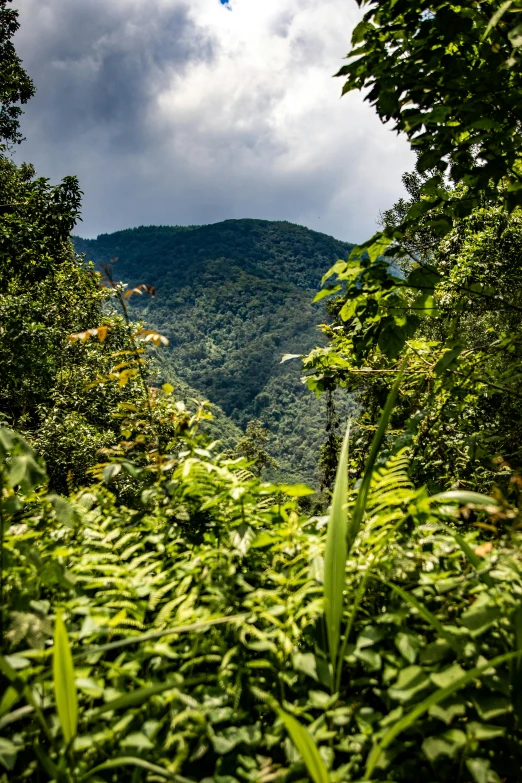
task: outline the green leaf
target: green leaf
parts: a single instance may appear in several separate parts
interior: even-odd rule
[[[78,705],[73,662],[66,628],[61,613],[56,617],[53,653],[53,679],[57,711],[65,741],[68,745],[77,734],[78,712]]]
[[[295,653],[292,658],[292,663],[295,670],[303,672],[317,681],[318,680],[317,671],[317,664],[315,655],[310,652],[308,653]]]
[[[501,609],[487,593],[481,593],[469,609],[464,612],[461,616],[461,624],[470,630],[471,634],[475,637],[480,635],[484,632],[501,617]]]
[[[485,664],[468,671],[460,678],[447,687],[439,689],[415,706],[412,710],[399,720],[387,731],[379,742],[373,748],[368,758],[365,773],[366,779],[371,779],[382,752],[390,745],[397,736],[416,722],[421,715],[428,711],[431,707],[448,698],[471,682],[481,677],[485,672],[502,664],[522,657],[521,651],[507,653],[498,656]]]
[[[153,750],[155,746],[145,734],[141,732],[134,732],[122,738],[121,745],[122,749],[129,749],[137,751],[149,750]]]
[[[391,243],[389,238],[381,235],[378,239],[371,244],[367,249],[368,254],[372,263],[376,261],[379,257],[379,256],[383,255],[390,245]]]
[[[504,15],[509,9],[513,4],[513,0],[506,0],[496,11],[492,16],[483,35],[481,40],[484,41],[488,36],[491,31],[498,23]]]
[[[438,315],[438,310],[434,296],[426,293],[420,293],[413,302],[411,306],[417,316],[422,317],[433,317]]]
[[[165,636],[196,631],[203,630],[209,627],[223,623],[232,623],[242,621],[248,616],[246,614],[223,617],[211,618],[193,623],[151,632],[132,637],[119,640],[102,645],[95,645],[83,648],[80,652],[75,653],[74,657],[78,658],[124,647],[142,643],[161,638]]]
[[[416,266],[410,273],[406,282],[409,287],[419,289],[425,293],[423,294],[433,294],[435,287],[441,279],[440,273],[432,266],[427,264]]]
[[[95,767],[84,775],[80,777],[80,781],[86,781],[104,771],[129,766],[134,766],[159,776],[170,780],[179,781],[183,780],[187,783],[186,779],[183,779],[162,767],[151,763],[139,757],[127,756],[122,756],[107,761]]]
[[[347,262],[343,260],[338,260],[323,276],[321,282],[322,286],[331,276],[340,274],[345,270],[347,266]]]
[[[293,743],[300,754],[314,783],[330,783],[330,777],[327,769],[321,757],[314,741],[308,730],[301,725],[298,720],[288,713],[279,708],[278,713],[284,724],[288,732]]]
[[[466,673],[458,663],[454,663],[446,669],[441,672],[435,672],[430,675],[432,681],[438,688],[444,688],[450,685]]]
[[[304,484],[281,484],[278,488],[281,492],[291,497],[302,497],[312,495],[317,491]]]
[[[429,502],[446,503],[457,503],[461,505],[467,505],[493,507],[498,507],[498,503],[494,498],[471,491],[459,490],[452,490],[429,497]]]
[[[419,693],[429,687],[431,683],[429,678],[421,667],[417,665],[412,665],[400,670],[397,682],[387,690],[391,698],[402,703],[407,703]]]
[[[437,362],[434,368],[434,372],[436,375],[440,375],[454,362],[461,352],[462,348],[455,348],[457,349],[447,350],[443,355]]]
[[[351,298],[346,301],[341,309],[339,314],[343,321],[346,321],[353,317],[356,311],[358,305],[361,299],[360,295],[359,297]]]
[[[328,296],[333,294],[341,290],[341,285],[337,284],[337,285],[327,287],[319,291],[314,297],[313,302],[317,302]]]
[[[21,748],[20,746],[16,746],[11,740],[0,737],[0,764],[9,771],[13,770],[16,762],[16,758],[18,753]]]
[[[324,560],[324,592],[326,625],[332,670],[335,674],[340,636],[340,630],[344,606],[345,575],[347,552],[348,455],[350,431],[350,423],[348,423],[338,464],[327,531],[326,546]]]
[[[64,498],[55,494],[51,494],[46,497],[51,503],[55,512],[58,521],[67,526],[72,526],[76,513],[74,507]]]
[[[178,678],[154,685],[141,688],[124,695],[111,700],[97,708],[87,714],[87,720],[97,719],[101,714],[120,709],[126,709],[141,705],[153,696],[168,690],[173,690],[179,688],[182,678]]]
[[[294,359],[298,358],[302,358],[302,354],[284,354],[280,362],[281,364]]]
[[[415,661],[420,647],[418,637],[406,632],[399,632],[395,638],[395,646],[404,658],[412,665]]]
[[[35,457],[30,453],[25,453],[14,456],[11,461],[7,479],[8,486],[13,487],[19,486],[22,492],[27,495],[38,486],[44,483],[47,479],[45,471],[36,461]]]
[[[120,463],[112,463],[107,465],[103,468],[102,475],[104,483],[109,483],[113,479],[121,472],[122,466]]]
[[[493,783],[494,780],[499,780],[497,776],[492,779],[490,776],[490,760],[483,758],[468,758],[466,761],[466,765],[475,782],[476,783]]]
[[[505,735],[506,731],[505,727],[481,723],[474,721],[466,724],[466,731],[470,738],[480,741],[485,741],[498,738],[499,737]]]
[[[438,632],[439,636],[445,639],[451,647],[457,654],[461,654],[462,650],[460,645],[454,637],[447,631],[439,620],[415,597],[398,586],[381,579],[381,581],[394,591],[406,601],[411,604],[428,623]]]

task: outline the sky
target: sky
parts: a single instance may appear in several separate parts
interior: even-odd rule
[[[362,242],[377,230],[378,215],[402,194],[401,173],[413,169],[413,157],[405,140],[380,123],[373,109],[359,93],[341,97],[342,80],[333,78],[348,52],[351,32],[361,14],[354,0],[85,0],[13,0],[19,10],[21,27],[15,38],[16,49],[37,88],[36,96],[27,104],[21,126],[26,139],[14,157],[35,164],[38,174],[54,181],[75,173],[84,192],[82,219],[76,233],[88,237],[140,225],[182,225],[212,223],[231,218],[257,218],[295,222],[348,241]]]

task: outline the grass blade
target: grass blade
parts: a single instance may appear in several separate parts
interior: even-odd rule
[[[365,572],[357,590],[352,606],[349,619],[347,623],[338,661],[337,671],[334,670],[334,679],[333,692],[339,693],[340,689],[343,662],[351,632],[355,619],[365,592],[366,588],[371,572],[371,566]]]
[[[192,781],[177,775],[164,768],[149,762],[139,757],[129,756],[125,756],[112,759],[101,764],[92,769],[80,778],[81,781],[86,781],[95,776],[100,772],[111,769],[128,766],[134,766],[142,769],[169,780],[173,780],[179,783],[192,783]]]
[[[400,367],[395,381],[388,395],[384,409],[380,419],[379,424],[374,436],[365,469],[365,473],[357,496],[354,511],[348,529],[348,553],[352,546],[359,531],[366,506],[374,467],[396,400],[400,384],[402,380],[406,366],[407,360],[407,355],[403,361]]]
[[[445,639],[452,648],[458,655],[462,655],[462,650],[458,641],[449,633],[445,629],[438,619],[417,599],[409,593],[398,586],[383,579],[379,579],[380,582],[393,590],[406,601],[411,604],[428,623],[436,630],[439,635]]]
[[[324,562],[324,593],[326,624],[332,671],[335,675],[340,635],[340,630],[343,614],[343,596],[345,584],[345,575],[347,552],[347,531],[348,457],[350,426],[349,422],[345,435],[338,464],[327,531],[327,535]]]
[[[519,658],[513,661],[511,673],[512,699],[513,707],[519,721],[522,721],[522,660]],[[518,607],[513,616],[513,627],[515,639],[515,644],[516,650],[522,654],[522,605]]]
[[[293,743],[300,754],[314,783],[330,783],[330,777],[327,769],[320,755],[314,740],[306,728],[301,725],[298,720],[288,713],[279,708],[278,713],[282,720],[288,732]]]
[[[196,622],[182,626],[174,627],[142,634],[101,645],[93,645],[86,647],[75,654],[74,658],[84,657],[84,656],[108,651],[165,637],[165,636],[196,631],[209,627],[223,623],[231,622],[238,622],[247,618],[247,614],[237,615],[213,618]]]
[[[65,741],[67,745],[76,737],[78,718],[78,705],[72,656],[67,631],[61,614],[58,614],[56,619],[53,652],[53,678],[57,711]]]
[[[119,709],[132,707],[141,704],[152,696],[179,687],[179,681],[169,681],[152,686],[149,686],[141,688],[105,703],[88,714],[88,720],[99,717],[103,713]]]
[[[488,670],[508,661],[522,658],[522,651],[515,651],[498,656],[480,667],[474,668],[448,686],[437,690],[417,705],[406,715],[394,724],[386,733],[379,744],[375,746],[369,755],[365,773],[365,779],[370,780],[381,753],[386,749],[397,736],[412,725],[416,720],[433,706],[444,700],[474,680],[478,678]]]

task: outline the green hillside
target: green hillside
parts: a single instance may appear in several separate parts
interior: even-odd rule
[[[315,481],[318,451],[324,436],[325,401],[316,401],[301,384],[299,362],[280,363],[284,353],[305,353],[324,341],[316,326],[323,318],[322,307],[311,303],[324,273],[336,259],[346,257],[353,245],[291,223],[244,219],[193,227],[142,227],[99,236],[94,240],[74,239],[77,250],[99,265],[117,257],[113,270],[114,277],[129,284],[147,283],[157,287],[156,298],[133,297],[133,314],[168,337],[170,345],[161,358],[162,379],[185,383],[220,407],[232,423],[242,429],[254,417],[261,419],[271,432],[270,449],[287,479]],[[229,440],[233,431],[229,425],[224,441]]]

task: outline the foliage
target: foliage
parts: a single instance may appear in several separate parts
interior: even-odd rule
[[[9,7],[11,0],[0,0],[0,140],[4,143],[20,143],[22,137],[19,128],[19,118],[22,112],[19,104],[25,104],[34,94],[34,85],[22,66],[20,59],[17,55],[11,40],[19,28],[18,12]]]
[[[359,3],[368,6],[365,16],[353,32],[349,62],[337,74],[346,77],[343,93],[356,89],[367,89],[366,100],[371,102],[383,122],[394,120],[396,130],[403,132],[419,155],[418,168],[420,172],[435,168],[435,175],[422,185],[423,197],[407,214],[407,223],[415,223],[419,216],[437,206],[440,211],[429,221],[432,228],[440,237],[450,230],[455,219],[468,215],[480,202],[480,194],[488,193],[504,179],[508,185],[503,194],[509,208],[522,204],[522,173],[520,166],[521,77],[518,50],[522,40],[513,12],[519,12],[519,4],[494,0],[458,3],[439,0],[424,2],[409,0]],[[442,174],[447,171],[455,183],[464,183],[468,188],[467,197],[452,199],[444,188]]]
[[[144,227],[100,236],[95,240],[74,239],[76,249],[99,265],[117,257],[113,274],[133,287],[145,279],[158,290],[154,302],[138,296],[132,301],[136,314],[169,339],[169,348],[160,352],[156,383],[171,382],[179,396],[185,384],[195,391],[190,396],[207,398],[227,415],[226,429],[214,423],[213,432],[230,449],[233,431],[244,431],[250,419],[262,419],[269,432],[268,450],[280,466],[266,474],[275,480],[318,483],[317,458],[323,438],[326,405],[313,399],[301,384],[298,362],[280,363],[284,353],[306,353],[321,340],[315,325],[321,317],[321,308],[311,303],[323,271],[340,255],[345,257],[353,246],[291,223],[256,220],[228,220],[214,225],[189,227]],[[340,414],[345,415],[351,404],[336,394]]]
[[[404,226],[427,193],[422,176],[406,176],[409,198],[383,214],[385,229],[401,235],[402,246],[390,248],[386,235],[357,249],[326,273],[317,300],[329,296],[323,343],[304,358],[308,384],[318,395],[326,393],[329,431],[323,458],[324,482],[330,487],[343,409],[334,410],[342,390],[357,391],[360,407],[342,442],[329,512],[307,515],[315,492],[302,484],[264,482],[256,473],[266,464],[265,429],[254,419],[232,459],[210,438],[208,405],[180,400],[153,355],[174,336],[180,355],[185,344],[172,327],[167,335],[131,319],[128,302],[155,294],[159,265],[146,284],[130,275],[131,287],[116,282],[108,266],[105,281],[73,253],[66,234],[77,216],[79,192],[73,179],[56,188],[1,159],[3,190],[21,196],[0,219],[0,348],[7,391],[0,392],[2,419],[0,437],[0,783],[48,779],[57,783],[154,783],[267,783],[447,780],[484,783],[519,780],[522,761],[522,615],[520,434],[520,210],[503,207],[509,177],[469,210],[466,203],[483,185],[463,146],[448,151],[454,167],[469,166],[467,184],[444,186],[448,204],[463,203],[450,231],[437,231],[432,218],[446,214],[442,206]],[[245,341],[234,360],[257,348],[255,323],[265,328],[272,304],[283,291],[288,318],[279,312],[274,334],[295,338],[309,311],[293,315],[288,303],[304,302],[317,269],[307,267],[294,247],[270,255],[263,241],[296,239],[294,227],[241,221],[214,227],[141,230],[104,238],[104,253],[120,241],[137,263],[141,242],[131,251],[126,240],[145,239],[179,249],[177,328],[189,329],[189,295],[193,319],[216,332],[199,361],[208,374],[219,337]],[[426,40],[447,21],[452,35],[476,34],[484,15],[497,9],[470,63],[486,39],[502,34],[516,3],[443,6],[441,16],[425,5],[415,21],[406,2],[374,4],[369,14],[400,15]],[[224,269],[216,248],[235,239],[236,264]],[[227,399],[256,401],[257,375]],[[454,77],[435,57],[433,75],[444,90]],[[517,79],[517,53],[498,79]],[[253,237],[253,255],[241,266],[245,236]],[[263,371],[272,366],[272,346],[258,361]],[[498,136],[508,166],[510,133]],[[468,67],[458,46],[448,54]],[[202,237],[217,246],[200,255]],[[420,39],[407,43],[423,56]],[[456,139],[454,129],[433,139]],[[247,374],[255,365],[255,356],[244,362]],[[300,421],[287,417],[299,437]],[[411,64],[402,52],[405,77]],[[402,75],[400,62],[389,80]]]
[[[425,775],[445,780],[465,764],[477,781],[483,773],[515,780],[520,763],[515,672],[506,655],[517,649],[514,632],[521,591],[516,511],[500,501],[473,496],[429,498],[424,489],[414,490],[407,476],[408,455],[402,451],[374,475],[365,513],[365,523],[346,563],[343,610],[345,624],[342,677],[335,688],[322,626],[324,522],[320,519],[304,522],[291,498],[283,504],[265,504],[279,489],[245,476],[237,465],[189,448],[170,474],[157,482],[141,511],[123,507],[101,484],[57,504],[42,491],[29,497],[25,509],[9,514],[5,548],[9,558],[6,590],[11,613],[8,654],[2,658],[2,672],[8,686],[1,704],[2,758],[10,781],[29,779],[40,765],[65,780],[110,779],[114,768],[120,781],[133,780],[137,764],[147,779],[166,778],[256,780],[303,777],[302,761],[284,735],[289,721],[274,708],[278,703],[310,731],[331,780],[359,780],[366,766],[378,777],[406,781]],[[49,643],[58,609],[62,612],[74,662],[74,684],[59,686],[78,699],[78,732],[72,746],[63,727]],[[497,530],[494,545],[480,540],[479,528],[465,533],[465,514],[489,518]],[[188,519],[193,530],[205,508],[207,521],[192,544],[184,532]]]
[[[257,419],[248,422],[244,435],[238,442],[235,448],[235,452],[238,456],[246,458],[250,464],[250,468],[256,475],[260,476],[264,468],[269,467],[277,467],[277,463],[265,449],[268,439],[268,433],[262,422]]]

